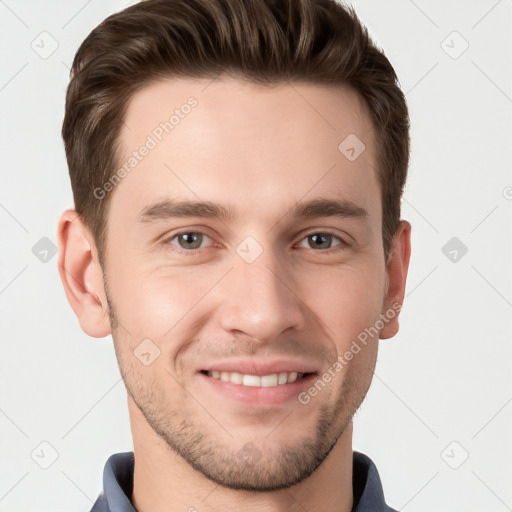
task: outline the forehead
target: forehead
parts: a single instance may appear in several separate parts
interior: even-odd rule
[[[157,196],[161,198],[172,197],[230,201],[262,215],[286,206],[309,194],[334,196],[360,203],[362,207],[371,210],[371,203],[379,203],[373,130],[366,108],[356,92],[346,86],[330,86],[299,82],[282,82],[271,86],[223,77],[215,79],[166,79],[155,82],[136,93],[129,102],[120,137],[119,167],[125,166],[127,177],[116,187],[115,196],[131,197],[131,203],[140,209]],[[266,201],[270,205],[265,213],[257,207]]]

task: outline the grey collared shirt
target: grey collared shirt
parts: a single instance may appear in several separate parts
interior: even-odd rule
[[[103,489],[90,512],[137,512],[130,501],[133,488],[134,460],[134,452],[125,452],[111,455],[105,465],[103,475]],[[352,512],[397,512],[386,505],[379,475],[376,467],[370,458],[359,452],[353,451],[353,482],[354,504]]]

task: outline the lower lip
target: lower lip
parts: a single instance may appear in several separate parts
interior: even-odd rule
[[[257,406],[277,406],[285,403],[293,399],[298,400],[298,396],[304,389],[308,387],[316,374],[310,374],[305,376],[300,379],[290,383],[267,387],[246,386],[225,381],[211,377],[202,373],[198,373],[199,377],[209,386],[224,396],[235,400],[243,404]]]

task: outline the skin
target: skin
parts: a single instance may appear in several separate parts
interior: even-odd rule
[[[349,511],[352,507],[352,418],[370,386],[380,339],[392,337],[398,331],[398,314],[391,318],[306,406],[294,399],[270,408],[242,404],[206,386],[198,371],[217,361],[240,358],[301,360],[313,366],[321,377],[365,329],[375,325],[382,314],[403,301],[410,251],[410,225],[402,220],[386,261],[383,255],[381,202],[373,130],[367,111],[356,93],[348,88],[300,83],[261,86],[222,76],[215,80],[171,79],[158,81],[141,90],[130,100],[121,137],[122,162],[141,145],[154,128],[192,95],[199,103],[113,190],[108,215],[105,266],[102,270],[92,235],[73,210],[64,211],[59,222],[59,269],[68,299],[85,333],[98,338],[112,334],[120,369],[126,386],[136,462],[132,501],[138,512],[178,510],[324,510]],[[215,202],[232,209],[233,217],[177,217],[142,223],[136,220],[146,206],[165,199]],[[346,201],[367,211],[366,217],[319,216],[312,218],[295,218],[289,210],[300,202],[319,198]],[[356,134],[367,148],[355,161],[349,161],[337,147],[350,134]],[[255,239],[263,251],[252,263],[245,261],[235,250],[248,235]],[[133,353],[145,338],[159,348],[160,356],[146,367]],[[176,233],[202,233],[196,249],[181,246]],[[308,236],[325,233],[333,236],[320,239],[320,247]]]

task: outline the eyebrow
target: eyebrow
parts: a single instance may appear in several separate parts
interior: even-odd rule
[[[237,216],[232,208],[208,201],[180,201],[167,199],[149,205],[142,209],[137,218],[137,223],[149,223],[168,220],[174,218],[187,218],[191,217],[210,218],[216,217],[223,221],[233,221]],[[324,199],[320,198],[294,204],[285,215],[302,219],[309,218],[328,217],[353,218],[366,220],[369,215],[365,209],[347,200]]]

